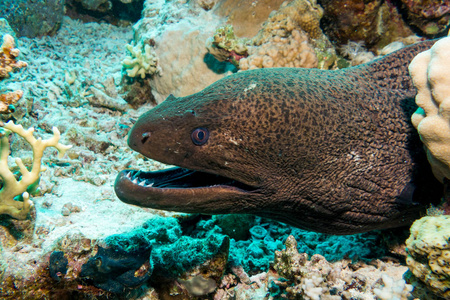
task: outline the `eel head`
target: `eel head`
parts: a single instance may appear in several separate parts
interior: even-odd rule
[[[147,157],[176,167],[158,171],[148,172],[133,170],[124,170],[118,174],[115,184],[116,195],[124,202],[140,206],[179,212],[215,214],[228,213],[256,213],[263,205],[261,189],[263,180],[260,174],[264,174],[261,169],[265,166],[254,162],[256,158],[250,159],[251,151],[243,141],[250,139],[244,129],[246,125],[236,119],[230,100],[236,95],[214,91],[213,95],[207,91],[181,98],[170,96],[163,102],[139,118],[129,134],[128,143],[131,148]],[[220,101],[214,100],[220,97]]]

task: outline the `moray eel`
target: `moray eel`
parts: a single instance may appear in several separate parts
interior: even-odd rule
[[[178,167],[156,172],[125,170],[118,175],[115,184],[115,192],[122,201],[139,206],[180,212],[210,214],[252,214],[273,219],[304,229],[332,234],[350,234],[411,224],[432,201],[439,201],[441,186],[433,177],[418,136],[410,121],[410,117],[416,108],[414,98],[416,91],[409,76],[407,67],[415,55],[431,47],[434,41],[427,41],[404,48],[367,64],[334,71],[313,69],[291,68],[260,69],[241,72],[223,78],[198,93],[185,97],[170,96],[163,102],[140,117],[128,135],[128,143],[131,148],[149,158]]]

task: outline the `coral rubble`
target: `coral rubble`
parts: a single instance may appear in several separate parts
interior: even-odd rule
[[[390,276],[384,273],[379,274],[377,269],[368,266],[363,263],[359,265],[353,265],[348,261],[343,260],[339,262],[333,263],[328,262],[323,256],[316,254],[308,259],[308,255],[304,253],[299,253],[297,247],[297,242],[293,236],[289,236],[286,241],[286,249],[275,252],[275,258],[273,267],[277,272],[278,278],[274,279],[272,285],[269,289],[274,298],[301,299],[308,299],[312,300],[319,299],[337,300],[342,299],[365,299],[368,293],[372,292],[380,299],[386,300],[391,299],[408,299],[412,289],[411,285],[406,284],[403,279],[394,279]],[[384,263],[378,261],[379,265]],[[374,276],[368,275],[372,272]]]

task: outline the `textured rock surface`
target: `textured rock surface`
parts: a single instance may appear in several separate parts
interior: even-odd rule
[[[15,34],[14,30],[12,29],[8,22],[5,18],[0,18],[0,37],[5,36],[3,35],[8,34],[14,37],[14,38],[16,37]]]
[[[6,18],[13,29],[18,36],[34,37],[53,34],[60,28],[64,12],[64,0],[47,0],[43,1],[23,0],[4,0],[0,2],[0,10],[2,13],[2,17]]]
[[[329,300],[350,299],[368,299],[365,294],[370,291],[377,295],[379,299],[387,300],[392,299],[406,300],[412,290],[412,286],[405,283],[399,272],[393,272],[389,274],[380,274],[378,269],[373,266],[368,266],[363,263],[353,264],[349,261],[344,260],[339,262],[333,263],[328,262],[323,256],[316,254],[309,258],[306,253],[299,253],[297,247],[297,243],[293,236],[289,236],[286,241],[286,249],[279,251],[275,251],[274,268],[280,277],[274,280],[271,289],[273,293],[275,290],[280,298],[295,299],[325,299]],[[389,265],[377,260],[373,265],[378,265],[379,269],[385,268]],[[276,285],[279,290],[274,289]]]
[[[400,0],[402,10],[406,13],[406,17],[409,24],[417,28],[424,34],[432,36],[444,32],[448,27],[450,20],[450,1],[446,0],[439,1],[429,0]]]
[[[159,65],[162,70],[161,75],[156,75],[150,84],[153,90],[156,101],[161,102],[170,94],[177,96],[186,96],[198,92],[208,85],[213,83],[225,75],[224,71],[216,73],[208,66],[207,50],[205,46],[205,42],[208,37],[212,35],[212,27],[206,27],[194,24],[186,20],[184,20],[179,23],[172,26],[163,34],[155,39],[156,43],[155,51],[159,59]],[[173,47],[173,41],[177,41],[178,45],[183,45],[183,47]]]
[[[382,47],[386,45],[400,37],[405,37],[412,34],[411,30],[402,19],[396,8],[387,2],[379,0],[360,1],[344,0],[337,1],[327,0],[321,0],[320,3],[324,9],[324,16],[322,20],[322,28],[327,35],[335,44],[340,45],[346,44],[350,41],[363,41],[366,47],[370,48],[376,45]],[[345,6],[345,10],[341,9]]]
[[[227,17],[227,23],[232,25],[238,37],[253,37],[259,30],[262,23],[266,21],[272,11],[277,10],[284,1],[285,0],[264,0],[260,1],[244,0],[243,1],[237,0],[220,0],[216,5],[212,11],[219,16]]]
[[[450,216],[446,215],[433,217],[429,216],[421,218],[414,223],[411,228],[411,234],[406,243],[408,254],[406,261],[411,273],[418,279],[425,284],[427,288],[445,299],[450,299],[450,243],[448,239],[450,235]]]
[[[165,5],[164,1],[158,1],[146,1],[144,5],[143,16],[133,27],[135,44],[152,45],[158,60],[158,65],[161,71],[153,76],[150,81],[152,92],[157,103],[162,102],[168,95],[183,96],[197,92],[224,76],[228,70],[226,64],[218,64],[208,52],[205,45],[207,39],[214,35],[214,29],[225,21],[218,18],[210,12],[205,12],[202,8],[189,6],[179,1],[173,2],[173,5]],[[232,70],[232,66],[227,66]]]

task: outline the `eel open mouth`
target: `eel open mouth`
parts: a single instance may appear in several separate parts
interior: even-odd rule
[[[158,171],[148,172],[132,170],[125,170],[120,172],[117,177],[115,183],[115,191],[120,200],[127,203],[151,208],[189,212],[196,212],[199,207],[215,201],[243,195],[254,192],[258,189],[229,178],[214,174],[177,167],[167,169]]]
[[[142,187],[151,188],[188,188],[209,187],[217,185],[224,185],[231,186],[245,190],[255,189],[235,180],[218,175],[177,167],[173,167],[167,169],[156,171],[148,172],[132,170],[126,170],[121,174],[133,183]]]

